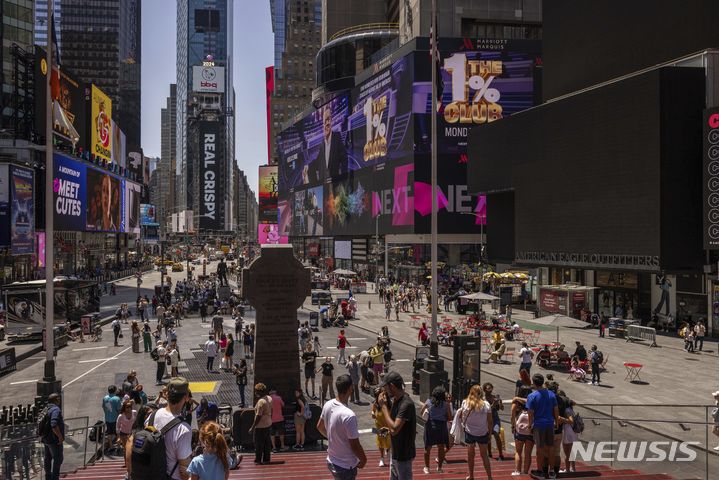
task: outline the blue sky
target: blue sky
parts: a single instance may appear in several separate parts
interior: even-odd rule
[[[234,2],[234,84],[236,95],[236,159],[240,168],[245,172],[252,189],[257,193],[258,166],[267,162],[266,106],[265,99],[265,68],[273,64],[273,36],[271,26],[269,0],[240,0]],[[152,0],[142,2],[142,145],[146,156],[159,157],[161,152],[160,131],[160,111],[166,104],[170,84],[176,82],[176,2],[172,0]]]

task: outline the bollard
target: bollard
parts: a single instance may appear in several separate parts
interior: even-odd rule
[[[368,309],[371,310],[371,300],[369,300],[368,303]]]

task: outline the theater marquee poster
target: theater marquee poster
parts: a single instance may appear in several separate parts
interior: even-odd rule
[[[91,152],[95,157],[99,157],[109,162],[112,160],[112,125],[111,121],[112,115],[112,101],[104,92],[94,85],[92,85],[91,94]]]

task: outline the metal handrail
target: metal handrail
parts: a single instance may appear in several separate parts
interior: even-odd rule
[[[374,30],[379,29],[399,29],[399,23],[388,23],[371,23],[353,26],[345,28],[337,32],[331,36],[329,41],[332,41],[338,38],[354,33],[364,31]]]

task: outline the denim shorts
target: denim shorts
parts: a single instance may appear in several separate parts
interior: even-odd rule
[[[465,443],[469,445],[470,444],[483,444],[485,445],[489,443],[490,437],[490,433],[480,436],[476,436],[471,434],[465,430]]]
[[[357,473],[358,469],[356,467],[351,469],[346,469],[337,465],[327,462],[327,466],[329,470],[332,474],[334,480],[355,480]]]
[[[529,434],[521,434],[518,433],[514,434],[515,441],[522,441],[527,442],[525,441],[530,441],[534,442],[534,438],[533,435]]]

